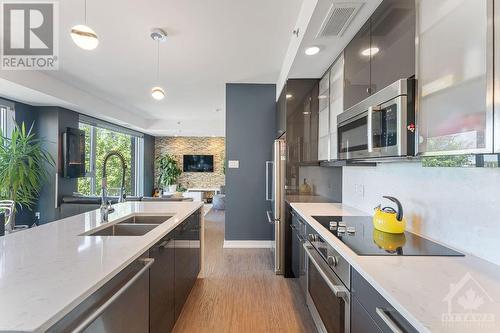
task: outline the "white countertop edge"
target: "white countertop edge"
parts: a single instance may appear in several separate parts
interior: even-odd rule
[[[314,229],[343,257],[348,261],[350,265],[378,291],[403,317],[416,329],[420,332],[431,332],[430,329],[420,322],[416,317],[399,303],[394,297],[378,284],[376,280],[369,275],[357,262],[358,255],[337,238],[334,236],[319,223],[310,216],[301,211],[301,208],[296,206],[305,205],[303,204],[292,203],[291,207]],[[334,205],[338,205],[339,211],[336,215],[339,216],[370,216],[352,207],[341,204],[331,204]],[[316,216],[326,215],[325,214],[317,213]],[[316,203],[309,203],[306,205],[313,205]],[[437,259],[440,257],[432,257]]]
[[[189,202],[193,204],[193,208],[187,211],[183,215],[178,216],[179,213],[176,213],[162,224],[176,218],[179,220],[162,232],[157,231],[158,235],[153,240],[146,243],[139,252],[125,261],[115,269],[97,282],[90,288],[83,292],[80,296],[56,313],[50,318],[38,327],[34,327],[28,330],[14,331],[17,332],[44,332],[63,318],[80,304],[87,298],[108,282],[121,271],[136,260],[150,248],[181,223],[188,217],[199,209],[203,207],[203,203]],[[109,224],[92,229],[92,231],[96,231],[120,222],[129,217],[135,215],[161,215],[165,213],[150,213],[146,212],[136,212],[125,215],[115,219]],[[13,332],[10,328],[5,329],[0,327],[0,331]],[[76,235],[83,237],[94,237],[92,236],[86,236]]]

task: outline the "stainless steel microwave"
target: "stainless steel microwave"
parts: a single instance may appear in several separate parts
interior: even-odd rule
[[[416,152],[415,133],[415,79],[405,79],[397,81],[343,112],[337,116],[338,132],[338,155],[340,160],[347,160],[414,156]]]

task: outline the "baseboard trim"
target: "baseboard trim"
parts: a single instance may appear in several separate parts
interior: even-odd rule
[[[224,244],[223,247],[226,248],[272,248],[273,246],[273,241],[269,240],[264,241],[258,240],[224,240]]]

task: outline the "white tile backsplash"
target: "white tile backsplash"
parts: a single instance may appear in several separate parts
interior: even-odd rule
[[[375,167],[343,167],[343,203],[354,207],[371,214],[374,207],[380,203],[391,205],[389,201],[381,197],[384,195],[396,196],[403,203],[404,213],[408,220],[408,229],[500,265],[500,169],[492,168],[425,168],[419,163],[382,163]]]

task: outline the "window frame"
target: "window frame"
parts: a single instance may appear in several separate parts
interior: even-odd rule
[[[131,181],[131,188],[134,193],[126,193],[130,196],[144,196],[144,134],[124,128],[102,121],[86,116],[81,115],[79,121],[79,128],[82,124],[90,127],[90,137],[89,170],[86,170],[85,178],[90,178],[90,195],[100,195],[101,190],[100,181],[96,177],[96,171],[97,167],[96,163],[97,141],[97,133],[98,129],[101,129],[118,133],[130,136],[131,140],[131,164],[129,169]]]
[[[0,129],[2,130],[2,134],[6,137],[10,137],[13,129],[15,125],[15,103],[0,98]]]

